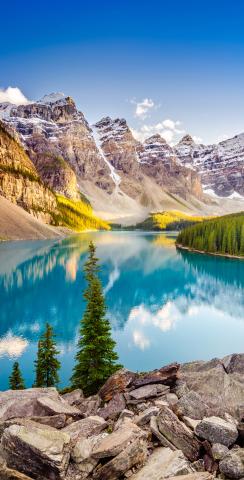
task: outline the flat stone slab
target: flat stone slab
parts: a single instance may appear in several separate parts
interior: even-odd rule
[[[233,423],[228,422],[219,417],[213,417],[204,418],[196,427],[195,432],[199,437],[207,440],[212,443],[219,443],[228,447],[233,444],[234,444],[238,437],[238,431],[236,427]]]
[[[113,457],[117,455],[129,445],[132,442],[139,437],[145,438],[147,436],[143,430],[142,430],[134,424],[128,421],[128,422],[124,423],[122,427],[118,430],[112,433],[102,440],[95,448],[92,452],[92,456],[95,458],[100,458]]]
[[[133,399],[137,400],[141,400],[146,399],[152,397],[156,397],[163,394],[167,394],[169,391],[169,387],[163,385],[157,384],[149,384],[151,385],[146,385],[136,389],[129,392],[130,397]]]
[[[85,438],[87,438],[93,435],[96,435],[106,428],[107,424],[107,423],[102,417],[96,416],[90,416],[72,423],[66,427],[62,429],[62,433],[63,432],[69,435],[70,435],[71,439],[74,440],[81,436]]]
[[[58,480],[64,478],[68,466],[70,455],[70,436],[62,432],[51,427],[44,426],[33,422],[30,422],[25,425],[13,425],[6,429],[3,434],[1,445],[4,451],[8,467],[16,469],[25,474],[29,475],[34,478],[53,479]]]
[[[161,448],[156,449],[148,459],[144,467],[135,474],[130,477],[133,480],[163,480],[167,478],[171,477],[175,475],[186,474],[190,473],[193,470],[181,451],[173,451],[168,448],[159,447]]]
[[[73,406],[72,407],[69,403],[62,399],[54,399],[47,396],[42,396],[38,398],[37,399],[37,403],[40,408],[40,412],[41,414],[43,409],[43,413],[52,415],[63,414],[67,415],[68,416],[81,417],[81,412],[77,407]]]

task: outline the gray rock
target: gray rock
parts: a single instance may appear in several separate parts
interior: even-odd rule
[[[220,472],[224,474],[227,478],[232,479],[242,479],[243,476],[244,478],[244,450],[237,448],[239,449],[234,449],[230,451],[228,455],[227,455],[220,461],[219,466]]]
[[[128,418],[132,419],[134,417],[134,413],[131,410],[125,409],[121,412],[119,419],[121,420],[125,418]]]
[[[242,376],[244,373],[244,354],[233,354],[224,358],[222,361],[225,369],[228,374],[231,373],[240,373]]]
[[[165,447],[169,448],[174,451],[176,448],[163,434],[159,431],[156,417],[152,416],[150,420],[150,429],[152,433],[159,441],[162,446]]]
[[[39,408],[37,403],[37,399],[43,397],[47,397],[56,401],[59,401],[61,398],[57,392],[56,388],[32,388],[34,389],[18,390],[11,390],[0,392],[0,420],[2,421],[7,420],[12,418],[23,417],[30,417],[34,416],[39,415]]]
[[[99,434],[103,430],[107,427],[107,423],[102,417],[96,416],[90,416],[75,422],[62,429],[62,432],[67,434],[71,437],[72,441],[77,440],[81,435],[83,438],[87,438],[90,436]]]
[[[154,405],[159,408],[163,407],[167,406],[165,407],[169,407],[168,401],[159,399],[154,401]]]
[[[190,474],[187,475],[183,475],[171,477],[170,476],[171,480],[214,480],[214,476],[207,472],[199,472]]]
[[[124,396],[122,393],[118,393],[114,395],[114,396],[104,408],[98,410],[98,415],[102,416],[105,420],[109,418],[112,419],[116,418],[125,408],[126,404]]]
[[[183,418],[182,419],[186,426],[192,430],[195,431],[195,429],[199,423],[200,421],[201,420],[196,420],[189,417],[183,416]]]
[[[112,433],[103,439],[96,446],[93,450],[92,453],[93,458],[97,458],[100,459],[108,457],[113,457],[117,455],[126,448],[129,443],[133,443],[137,437],[143,438],[147,438],[147,434],[137,426],[131,422],[127,421],[123,425],[120,429]]]
[[[159,408],[155,406],[152,406],[142,412],[141,414],[136,417],[135,417],[134,421],[137,425],[142,426],[148,424],[152,416],[156,416],[159,412]]]
[[[176,381],[174,386],[171,389],[172,392],[176,394],[178,398],[180,398],[185,395],[189,392],[189,390],[187,386],[186,382],[180,379]]]
[[[62,397],[65,401],[71,405],[71,406],[81,402],[81,401],[84,397],[83,393],[81,389],[76,389],[72,391],[62,395]]]
[[[30,421],[26,426],[22,425],[12,425],[5,430],[2,437],[1,445],[4,451],[8,467],[16,469],[23,473],[35,478],[40,478],[44,480],[54,480],[64,479],[68,466],[70,455],[70,438],[68,434],[63,433],[59,430],[56,430],[51,427],[41,425]]]
[[[124,450],[121,451],[118,455],[95,471],[93,473],[93,478],[96,480],[117,480],[128,472],[130,472],[132,467],[136,467],[140,466],[145,462],[147,455],[147,443],[145,439],[139,436],[129,443]]]
[[[217,443],[216,443],[212,445],[212,453],[214,460],[222,460],[229,452],[229,448],[224,445]]]
[[[98,463],[99,460],[91,457],[92,451],[99,442],[109,434],[107,433],[101,433],[100,435],[94,436],[88,438],[80,437],[77,442],[74,446],[71,452],[71,457],[73,462],[75,463],[80,474],[84,476],[88,476],[94,469]]]
[[[177,448],[181,450],[188,459],[192,462],[198,460],[199,457],[200,443],[194,435],[192,431],[186,427],[170,409],[164,406],[161,410],[157,419],[158,428],[164,437]]]
[[[244,390],[243,386],[244,382],[244,370],[240,371],[236,369],[233,373],[227,373],[221,361],[217,359],[215,359],[209,362],[194,362],[180,366],[180,372],[182,380],[186,382],[189,389],[198,393],[211,410],[211,415],[223,416],[226,411],[237,418],[239,409],[244,403]],[[231,370],[235,368],[233,366]]]
[[[170,406],[171,406],[175,405],[178,401],[178,396],[177,398],[176,394],[172,393],[168,393],[167,395],[166,393],[165,399]]]
[[[170,477],[177,475],[181,475],[186,474],[193,472],[193,470],[189,463],[180,450],[173,451],[168,448],[158,447],[152,454],[148,459],[144,467],[134,475],[132,475],[131,480],[163,480]]]
[[[238,435],[237,429],[235,425],[226,421],[221,418],[217,417],[209,417],[204,419],[196,426],[195,432],[199,437],[207,440],[212,443],[219,443],[228,447],[233,444],[234,444],[237,439]]]
[[[189,417],[193,419],[200,420],[206,416],[210,416],[210,410],[207,404],[204,402],[199,394],[193,391],[189,391],[188,393],[180,398],[175,406],[174,410],[178,416],[185,416]]]
[[[139,400],[143,400],[152,397],[156,397],[159,395],[165,394],[169,392],[169,387],[159,384],[149,384],[136,389],[129,392],[129,394],[132,399]]]
[[[82,415],[86,417],[91,416],[97,415],[98,409],[100,408],[102,400],[101,399],[98,394],[93,396],[86,398],[80,400],[82,401],[76,404],[76,405],[79,409],[81,411]]]
[[[37,398],[37,410],[39,413],[39,415],[51,415],[64,414],[68,416],[79,418],[82,416],[82,415],[80,411],[77,407],[69,405],[70,404],[61,398],[57,399],[50,398],[49,396],[41,396],[43,397]]]

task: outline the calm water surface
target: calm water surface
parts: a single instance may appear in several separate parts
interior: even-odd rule
[[[229,353],[243,351],[244,339],[244,261],[220,258],[178,251],[174,248],[174,234],[156,234],[136,232],[106,232],[100,233],[84,234],[60,241],[17,242],[0,244],[0,390],[8,387],[8,377],[14,361],[18,359],[27,384],[31,386],[34,378],[33,363],[36,354],[37,342],[46,322],[52,323],[56,333],[62,365],[60,374],[62,386],[67,386],[72,369],[80,320],[84,307],[82,292],[85,285],[82,270],[86,255],[88,244],[91,239],[96,243],[98,256],[101,260],[102,268],[101,276],[108,306],[108,314],[121,363],[130,369],[141,371],[155,368],[176,360],[181,362],[196,359],[207,359],[217,356],[223,356]]]

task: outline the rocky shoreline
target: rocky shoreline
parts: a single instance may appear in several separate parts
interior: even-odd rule
[[[175,363],[151,372],[140,374],[123,369],[110,377],[97,395],[85,399],[81,390],[76,390],[61,396],[55,388],[11,391],[0,392],[0,480],[81,480],[85,479],[104,480],[128,479],[135,480],[162,480],[168,478],[182,480],[210,480],[216,477],[224,479],[244,479],[244,354],[234,354],[220,360],[216,359],[206,362],[198,361],[180,365]]]

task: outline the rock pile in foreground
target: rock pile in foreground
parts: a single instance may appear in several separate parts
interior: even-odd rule
[[[128,479],[135,480],[210,480],[215,477],[225,479],[244,479],[244,354],[235,354],[221,360],[215,359],[209,362],[195,362],[183,365],[173,364],[145,374],[137,374],[124,369],[111,376],[95,397],[84,398],[81,389],[60,396],[55,388],[0,392],[0,480],[81,480],[85,479],[104,480]]]

